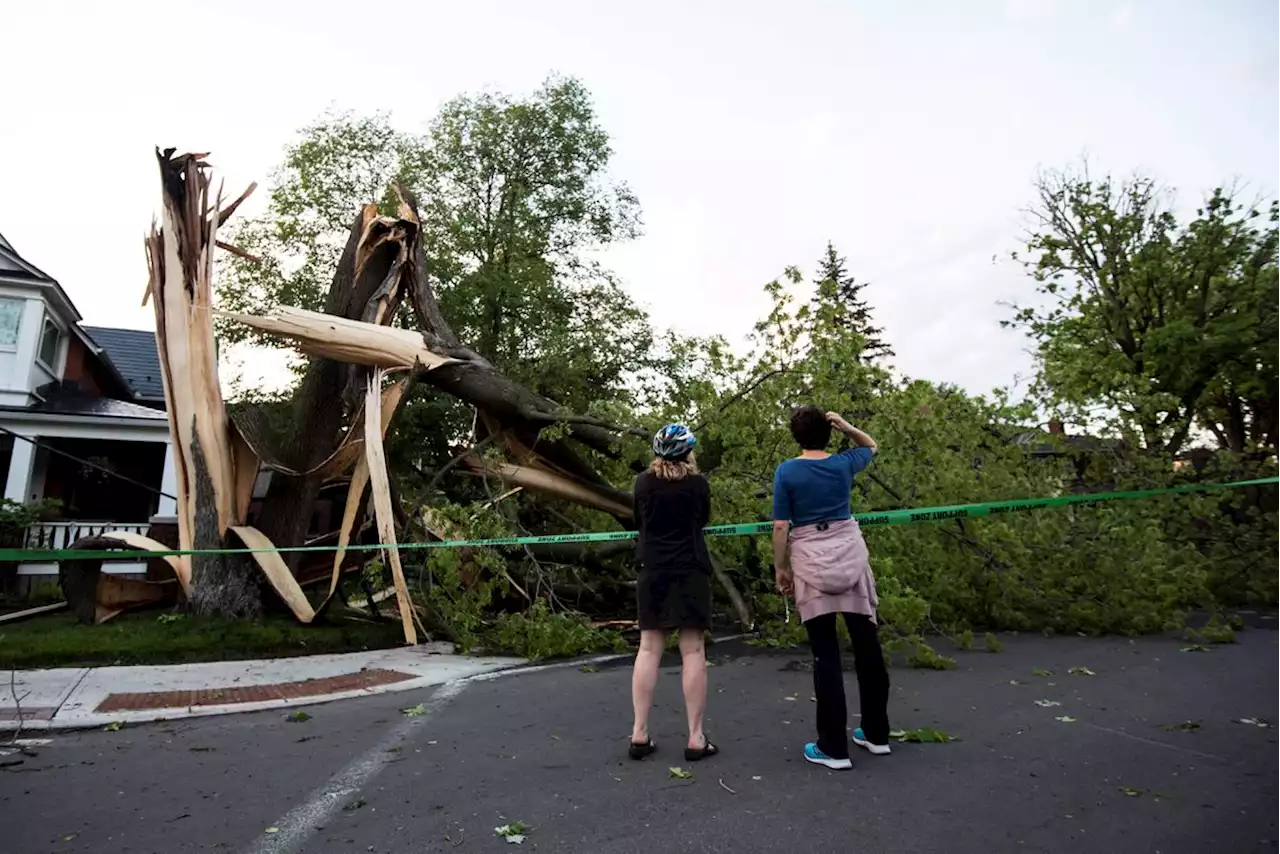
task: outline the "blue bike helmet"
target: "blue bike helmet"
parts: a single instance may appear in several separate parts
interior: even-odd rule
[[[680,460],[687,456],[693,449],[696,443],[696,438],[686,425],[676,423],[666,426],[659,430],[655,435],[652,442],[653,451],[656,456],[668,460]]]

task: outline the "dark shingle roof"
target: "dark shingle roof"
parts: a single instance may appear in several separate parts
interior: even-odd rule
[[[101,347],[125,380],[136,397],[142,400],[161,401],[164,397],[163,386],[155,336],[153,332],[136,330],[81,326],[83,330]]]

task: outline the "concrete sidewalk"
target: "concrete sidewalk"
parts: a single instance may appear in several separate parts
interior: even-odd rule
[[[252,660],[158,666],[115,666],[0,672],[0,731],[90,728],[109,725],[232,713],[320,703],[340,699],[416,689],[510,668],[525,663],[517,658],[454,656],[451,645],[437,643],[408,648],[266,660]]]

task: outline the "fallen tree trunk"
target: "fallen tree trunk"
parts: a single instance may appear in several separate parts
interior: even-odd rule
[[[635,428],[619,427],[598,419],[568,412],[559,404],[516,383],[496,369],[484,356],[463,345],[440,308],[427,265],[424,244],[419,240],[414,250],[413,285],[409,293],[411,306],[420,326],[425,343],[433,352],[456,359],[456,364],[440,369],[426,379],[430,384],[474,406],[499,422],[503,429],[511,430],[526,445],[532,445],[542,428],[555,423],[569,424],[569,435],[606,456],[617,457],[618,434],[629,434],[646,440],[649,434]],[[606,481],[562,442],[556,441],[547,456],[559,455],[562,459],[556,464],[578,477],[606,486]],[[394,187],[401,201],[401,215],[420,221],[418,202],[412,193],[398,183]]]

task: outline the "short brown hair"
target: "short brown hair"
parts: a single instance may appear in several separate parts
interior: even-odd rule
[[[793,410],[790,420],[790,429],[793,437],[803,450],[825,450],[830,441],[832,427],[824,412],[815,406],[805,405]]]

